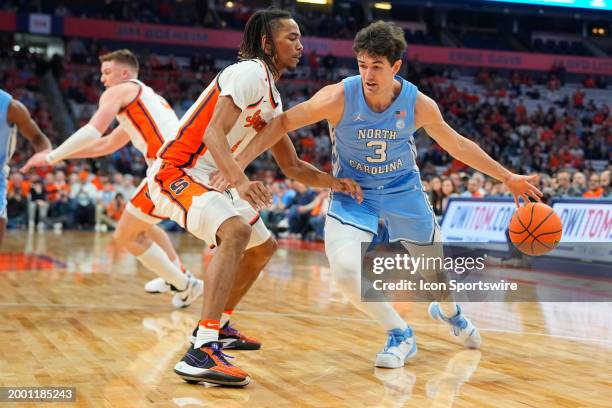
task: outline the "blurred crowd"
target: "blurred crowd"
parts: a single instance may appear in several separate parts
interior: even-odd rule
[[[538,174],[540,187],[547,200],[557,197],[610,198],[610,160],[612,156],[612,118],[607,102],[595,102],[586,96],[589,89],[606,86],[604,78],[585,77],[582,86],[566,84],[566,74],[563,66],[555,66],[547,73],[477,71],[468,87],[461,82],[456,68],[422,67],[418,60],[409,62],[405,76],[438,102],[446,120],[457,130],[471,139],[508,168],[522,174]],[[9,228],[95,228],[99,230],[113,228],[132,191],[145,173],[146,165],[140,153],[129,145],[106,158],[72,161],[58,168],[22,175],[14,172],[10,176],[9,199]],[[26,105],[39,125],[56,147],[67,135],[58,135],[43,89],[48,76],[53,76],[76,127],[86,123],[95,109],[102,89],[99,79],[97,55],[110,51],[98,42],[69,39],[66,57],[46,60],[38,54],[3,46],[0,50],[0,78],[6,90]],[[275,233],[313,239],[320,238],[329,192],[311,190],[298,183],[283,179],[270,154],[266,152],[249,169],[250,174],[265,181],[275,196],[274,206],[261,215],[264,220]],[[462,163],[453,159],[425,134],[417,133],[418,162],[426,191],[437,215],[442,215],[450,197],[457,195],[478,197],[507,195],[503,185],[473,172]],[[215,58],[207,53],[196,53],[186,62],[170,55],[163,57],[145,51],[139,56],[142,66],[140,76],[174,107],[179,117],[188,109],[217,71]],[[278,84],[287,108],[305,100],[326,83],[338,80],[347,74],[344,64],[329,56],[320,56],[313,52],[303,56],[306,77],[287,76]],[[325,171],[331,171],[331,146],[327,124],[321,122],[290,134],[300,157]],[[17,169],[33,153],[24,138],[20,138],[11,166]],[[0,37],[7,44],[13,38]]]

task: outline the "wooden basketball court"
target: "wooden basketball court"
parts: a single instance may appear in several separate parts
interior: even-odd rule
[[[612,407],[612,303],[476,303],[463,306],[484,337],[482,350],[466,350],[450,341],[446,327],[428,319],[425,303],[397,303],[397,307],[415,330],[420,351],[402,370],[374,369],[373,359],[387,338],[377,324],[353,308],[331,282],[324,252],[282,246],[235,314],[234,323],[244,332],[263,341],[262,350],[234,352],[235,362],[252,375],[252,384],[242,389],[186,384],[171,370],[188,346],[188,336],[198,320],[200,304],[178,311],[171,307],[169,294],[151,295],[144,293],[143,284],[153,276],[127,254],[117,254],[107,233],[76,232],[32,234],[12,232],[6,236],[0,259],[0,386],[75,386],[78,400],[70,403],[0,403],[18,407],[226,407]],[[200,277],[205,259],[202,243],[184,234],[172,236],[185,264]],[[559,276],[509,269],[497,271],[536,280],[561,280]],[[593,288],[611,285],[611,281],[574,279],[571,287]]]

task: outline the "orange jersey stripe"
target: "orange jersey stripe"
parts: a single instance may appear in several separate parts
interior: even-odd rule
[[[164,142],[164,140],[156,124],[143,102],[137,99],[127,107],[124,112],[131,122],[141,135],[147,144],[147,158],[154,158]]]
[[[206,152],[206,148],[203,142],[204,134],[213,114],[221,90],[217,81],[215,86],[202,101],[197,108],[179,130],[176,138],[169,143],[160,155],[163,160],[182,168],[191,167],[195,164],[197,158]]]

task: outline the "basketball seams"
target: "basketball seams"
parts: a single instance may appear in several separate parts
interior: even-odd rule
[[[534,256],[541,255],[554,249],[559,241],[555,235],[562,233],[562,228],[558,226],[560,219],[551,216],[556,215],[553,209],[544,204],[534,203],[529,203],[530,208],[521,208],[514,216],[510,223],[508,231],[510,235],[510,239],[517,248],[528,255]],[[554,242],[545,242],[546,236],[554,236]],[[546,231],[552,228],[556,227],[555,231]],[[541,229],[545,231],[541,233],[536,232]],[[527,215],[529,219],[521,219]],[[533,230],[529,229],[534,224]],[[519,211],[523,210],[526,214]],[[538,207],[536,212],[536,206]]]

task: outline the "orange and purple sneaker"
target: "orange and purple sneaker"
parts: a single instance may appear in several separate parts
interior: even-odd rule
[[[187,382],[191,384],[196,384],[200,382],[204,382],[221,385],[239,387],[246,386],[250,381],[250,376],[243,370],[229,363],[225,358],[234,358],[225,354],[221,350],[221,342],[211,342],[205,344],[200,349],[194,349],[191,345],[183,358],[174,366],[174,372]]]

